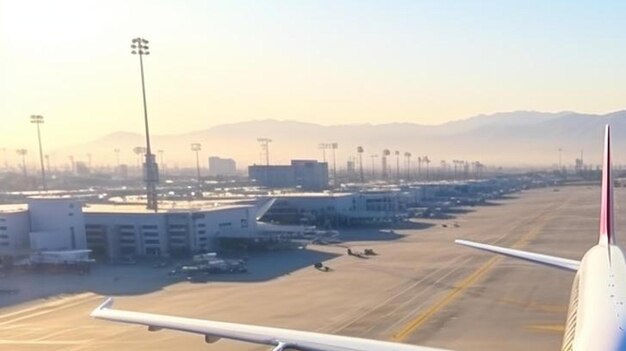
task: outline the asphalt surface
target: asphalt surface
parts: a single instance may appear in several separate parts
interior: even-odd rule
[[[306,267],[274,279],[258,282],[212,282],[201,284],[182,282],[169,285],[153,292],[118,297],[114,306],[118,308],[191,317],[273,326],[402,342],[458,350],[559,350],[573,273],[488,254],[452,244],[454,239],[460,238],[579,259],[597,239],[600,189],[595,186],[531,190],[491,205],[477,207],[452,219],[427,221],[434,226],[395,230],[402,237],[350,244],[354,251],[373,248],[380,255],[364,259],[347,256],[343,247],[320,246],[312,249],[342,255],[324,262],[333,270],[327,273]],[[268,347],[225,341],[207,346],[201,336],[170,331],[148,332],[145,328],[92,320],[87,314],[104,299],[98,293],[86,292],[33,301],[0,309],[0,349],[15,350],[264,350]],[[616,188],[617,238],[626,218],[618,216],[626,198],[626,191]]]

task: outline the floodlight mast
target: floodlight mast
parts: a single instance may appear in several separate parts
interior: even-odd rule
[[[40,115],[30,115],[30,123],[36,124],[37,129],[38,143],[39,147],[40,163],[41,171],[42,187],[43,191],[47,191],[44,163],[44,158],[43,154],[41,136],[40,129],[40,125],[44,123],[44,118]]]
[[[269,151],[269,145],[272,141],[272,139],[261,137],[256,139],[259,143],[261,147],[262,152],[265,157],[265,162],[266,166],[269,166],[270,162]]]
[[[201,144],[199,143],[192,143],[191,146],[191,151],[195,152],[196,160],[197,180],[198,192],[195,196],[199,198],[203,197],[200,169],[199,154],[201,150]]]
[[[155,157],[152,153],[149,134],[149,129],[146,98],[145,85],[145,81],[143,65],[143,56],[150,54],[148,45],[149,41],[140,37],[132,39],[131,48],[132,49],[131,54],[139,56],[141,79],[143,103],[146,140],[146,149],[144,169],[144,181],[146,185],[147,199],[147,209],[158,211],[157,195],[156,186],[158,183],[158,165],[156,164]]]

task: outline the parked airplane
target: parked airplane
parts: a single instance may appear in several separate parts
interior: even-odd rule
[[[598,244],[591,248],[580,261],[460,240],[455,243],[475,248],[575,272],[562,348],[563,351],[577,350],[592,351],[615,351],[624,350],[623,339],[626,326],[626,262],[623,252],[616,244],[614,229],[610,144],[610,127],[606,126],[605,135],[604,164],[602,176],[602,199],[600,219],[600,230]],[[126,323],[145,325],[149,331],[168,329],[189,332],[204,335],[206,342],[211,343],[223,338],[273,346],[273,351],[291,350],[310,351],[435,351],[439,349],[358,338],[258,326],[177,317],[111,309],[113,301],[110,297],[91,313],[91,317]]]

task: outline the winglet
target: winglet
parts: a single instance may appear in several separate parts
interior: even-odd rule
[[[605,131],[605,139],[603,165],[602,176],[602,199],[600,219],[599,245],[607,245],[615,244],[614,223],[614,212],[613,199],[613,184],[611,172],[611,159],[610,136],[610,126],[606,124]]]
[[[91,317],[98,317],[100,311],[104,310],[109,309],[111,308],[114,302],[114,300],[112,297],[108,297],[105,301],[93,310],[90,314]]]
[[[273,206],[277,199],[275,198],[271,198],[271,199],[257,209],[256,216],[256,221],[260,221],[262,218],[267,212]]]

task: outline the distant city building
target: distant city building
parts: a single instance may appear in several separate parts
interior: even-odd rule
[[[116,167],[115,171],[115,175],[121,179],[127,179],[128,177],[128,165],[124,164],[120,164],[120,165]]]
[[[314,160],[292,160],[290,165],[257,165],[249,166],[248,171],[250,179],[254,180],[257,184],[269,187],[282,187],[286,188],[293,187],[299,187],[305,190],[321,190],[327,188],[329,183],[328,166],[326,162],[318,162]]]
[[[355,160],[352,158],[351,158],[347,161],[346,166],[347,177],[351,178],[356,175]]]
[[[75,163],[75,175],[83,176],[88,175],[90,174],[90,170],[88,166],[85,162],[78,161],[76,162]]]
[[[226,158],[222,158],[215,156],[211,156],[213,157],[209,157],[209,176],[231,176],[236,175],[236,162],[232,159]]]

